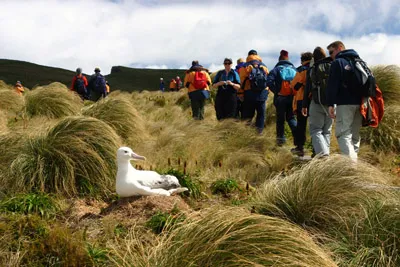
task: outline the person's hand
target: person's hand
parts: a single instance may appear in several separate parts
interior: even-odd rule
[[[305,117],[309,116],[308,115],[308,109],[306,108],[302,108],[302,115]]]
[[[329,114],[332,119],[336,118],[335,117],[335,108],[333,106],[329,106]]]
[[[234,84],[232,81],[228,80],[227,83],[228,85],[233,86]]]

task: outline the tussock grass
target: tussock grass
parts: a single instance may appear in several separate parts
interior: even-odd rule
[[[197,215],[192,215],[179,227],[169,232],[156,247],[149,260],[152,266],[230,266],[337,266],[321,248],[317,246],[307,232],[297,226],[280,219],[261,215],[249,214],[244,210],[236,208],[223,209],[211,209]]]
[[[108,97],[90,106],[86,107],[83,111],[83,115],[90,116],[96,118],[105,122],[111,126],[122,138],[127,139],[131,139],[137,142],[146,139],[148,136],[145,129],[144,122],[142,118],[135,108],[127,98],[129,97],[124,94],[121,94],[117,97]]]
[[[363,208],[363,212],[359,218],[352,215],[344,217],[341,227],[333,229],[329,234],[335,238],[335,242],[328,244],[336,255],[342,266],[369,266],[373,267],[386,266],[400,266],[400,254],[398,249],[400,245],[400,208],[399,195],[388,194],[386,200],[369,200]]]
[[[360,207],[366,200],[382,197],[386,191],[378,186],[384,184],[386,180],[381,172],[369,165],[360,162],[356,164],[347,158],[339,156],[333,156],[326,159],[315,159],[300,169],[285,177],[276,176],[275,178],[267,182],[258,190],[254,199],[250,204],[256,213],[280,217],[288,220],[300,225],[311,227],[317,227],[321,229],[333,226],[340,221],[340,217],[349,214],[360,212]],[[377,187],[371,185],[378,184]]]
[[[0,92],[0,109],[6,111],[16,113],[22,110],[22,109],[24,105],[24,98],[18,95],[14,90],[6,89],[1,89]]]
[[[380,88],[386,105],[400,105],[400,67],[395,65],[379,65],[372,67],[373,73]]]
[[[31,138],[25,143],[16,159],[12,162],[10,173],[6,182],[8,186],[16,191],[36,191],[54,193],[69,196],[85,195],[102,196],[108,196],[113,190],[116,168],[115,153],[120,145],[120,139],[113,129],[105,123],[94,118],[82,117],[67,117],[49,129],[47,133]]]
[[[377,128],[368,127],[362,128],[361,132],[362,140],[370,144],[372,148],[376,151],[390,152],[391,151],[399,153],[400,151],[400,120],[399,122],[400,114],[400,106],[394,105],[385,108],[385,113],[383,118],[381,122]]]
[[[26,113],[29,117],[38,116],[45,116],[51,118],[60,118],[74,115],[78,115],[83,104],[79,97],[76,94],[61,86],[52,86],[53,84],[50,85],[36,88],[36,89],[29,92],[25,95],[25,109]]]
[[[7,114],[2,110],[0,110],[0,134],[4,133],[8,130],[7,123]]]

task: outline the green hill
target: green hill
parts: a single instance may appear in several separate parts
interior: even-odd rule
[[[73,76],[75,72],[66,69],[44,66],[28,62],[22,61],[4,59],[0,59],[0,80],[2,80],[9,84],[13,84],[19,79],[25,87],[31,88],[37,85],[46,85],[52,82],[60,82],[69,87]],[[105,75],[111,86],[111,90],[135,91],[138,90],[158,90],[160,77],[164,78],[166,87],[168,87],[170,80],[179,75],[183,80],[184,74],[184,70],[178,69],[138,69],[120,66],[116,66],[112,68],[110,75]]]

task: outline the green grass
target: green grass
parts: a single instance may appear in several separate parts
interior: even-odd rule
[[[227,179],[222,180],[218,180],[212,183],[211,186],[211,192],[214,194],[221,194],[226,196],[227,195],[241,190],[238,183],[235,179],[229,178]]]
[[[60,209],[60,207],[57,203],[52,197],[47,194],[37,193],[29,193],[15,196],[7,199],[3,199],[0,203],[0,210],[9,212],[25,214],[35,214],[39,215],[44,218],[50,218],[55,216]]]
[[[396,65],[379,65],[371,68],[376,79],[376,81],[380,88],[386,105],[400,105],[400,67]]]
[[[188,196],[189,196],[195,199],[199,199],[202,195],[201,191],[201,187],[199,183],[194,180],[190,174],[185,174],[181,171],[177,169],[172,168],[166,171],[161,171],[161,173],[175,176],[179,181],[180,185],[189,189],[189,191],[186,191],[181,194]]]
[[[178,210],[175,206],[170,212],[165,212],[159,211],[154,215],[146,222],[146,226],[152,230],[155,234],[161,234],[166,228],[166,226],[169,230],[174,228],[177,224],[183,222],[186,217],[184,214],[180,213],[179,208]]]

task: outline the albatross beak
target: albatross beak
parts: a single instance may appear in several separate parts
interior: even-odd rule
[[[133,159],[142,160],[146,160],[146,158],[137,154],[133,152],[131,154],[131,158]]]

